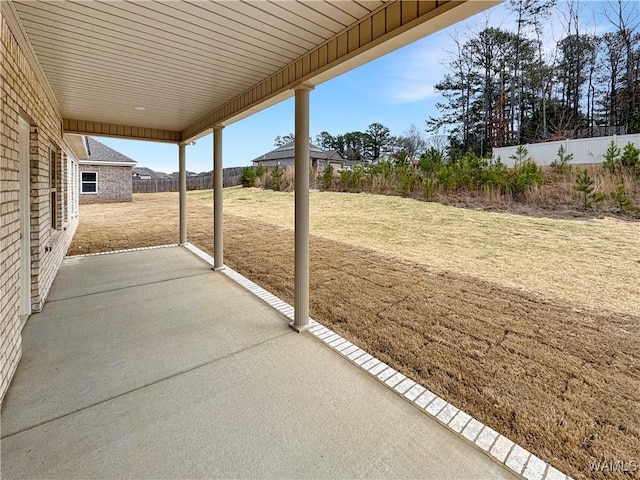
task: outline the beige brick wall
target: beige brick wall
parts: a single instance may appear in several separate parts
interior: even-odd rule
[[[19,188],[18,119],[21,115],[31,124],[29,153],[30,157],[31,209],[30,219],[32,311],[37,312],[41,310],[56,273],[67,250],[77,224],[77,207],[69,197],[71,190],[66,182],[69,178],[63,165],[65,157],[72,154],[63,144],[61,125],[63,119],[29,64],[4,19],[0,17],[0,84],[1,114],[0,145],[1,152],[0,175],[0,384],[0,406],[21,356],[21,344],[19,310],[20,260],[23,253],[20,249],[20,216],[18,198]],[[54,168],[58,171],[57,182],[54,186],[58,203],[54,206],[58,215],[56,225],[52,228],[50,197],[50,155],[52,147],[55,153]]]
[[[128,202],[132,202],[132,166],[123,166],[93,165],[80,163],[80,172],[96,172],[98,181],[97,194],[86,194],[80,193],[80,204],[101,203]]]

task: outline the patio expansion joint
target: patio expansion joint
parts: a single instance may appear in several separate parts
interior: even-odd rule
[[[65,418],[134,393],[155,385],[192,372],[251,350],[288,335],[296,334],[292,331],[288,330],[279,334],[244,348],[229,353],[220,357],[201,363],[141,385],[137,387],[102,400],[93,403],[58,416],[37,422],[34,424],[0,436],[0,441],[22,433]]]
[[[210,274],[211,273],[207,271],[207,272],[167,279],[160,280],[151,282],[141,283],[134,285],[121,287],[94,292],[73,296],[56,299],[49,300],[45,303],[53,303],[96,295],[134,288],[164,283],[183,279],[196,277]]]
[[[511,473],[529,480],[573,480],[568,476],[562,473],[527,450],[455,406],[449,403],[418,383],[402,374],[317,321],[309,318],[311,326],[308,332],[328,348],[368,374],[391,391],[446,428],[454,435],[491,458]],[[227,267],[222,273],[290,319],[293,319],[293,307],[232,269]],[[213,264],[212,257],[191,244],[182,245],[208,263]],[[285,314],[282,310],[291,310],[291,314]],[[368,360],[358,362],[362,357]]]

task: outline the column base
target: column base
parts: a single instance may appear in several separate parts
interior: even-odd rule
[[[310,329],[311,327],[311,323],[309,322],[307,322],[307,324],[303,326],[296,326],[293,321],[290,324],[289,322],[289,327],[296,331],[298,333],[302,333]]]
[[[222,271],[226,269],[226,266],[221,266],[223,267],[212,267],[210,268],[214,271]]]

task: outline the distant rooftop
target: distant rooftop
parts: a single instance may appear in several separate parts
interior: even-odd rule
[[[85,139],[89,155],[87,159],[82,161],[83,163],[100,162],[118,163],[119,164],[124,163],[133,165],[138,162],[92,138],[87,136]]]
[[[292,141],[252,160],[252,162],[290,158],[294,158],[295,141]],[[309,148],[310,158],[328,158],[335,154],[338,151],[334,150],[325,151],[319,147],[310,143]]]

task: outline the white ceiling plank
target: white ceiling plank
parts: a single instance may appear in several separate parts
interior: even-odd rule
[[[242,24],[228,20],[205,9],[199,8],[197,3],[191,4],[180,2],[153,2],[147,2],[141,5],[147,8],[152,9],[174,18],[179,19],[209,31],[223,32],[233,43],[243,43],[288,57],[290,61],[304,53],[304,50],[281,39],[265,33],[258,29],[248,27]],[[194,15],[194,7],[198,9]]]
[[[313,24],[309,22],[298,24],[292,23],[285,19],[281,18],[269,11],[259,8],[261,4],[266,2],[262,0],[255,2],[238,2],[232,1],[223,3],[227,8],[232,9],[246,16],[263,22],[283,30],[288,30],[305,39],[315,44],[321,43],[331,35],[329,30],[319,31],[319,29],[315,29]]]
[[[208,2],[197,1],[187,3],[207,12],[217,18],[220,25],[225,26],[228,21],[240,25],[244,25],[248,29],[261,32],[272,37],[277,38],[293,46],[297,46],[305,51],[313,48],[315,43],[302,36],[298,36],[293,29],[280,29],[270,23],[263,21],[259,21],[252,17],[242,14],[236,10],[229,8],[229,4],[234,2]]]
[[[370,13],[370,11],[357,3],[353,1],[349,0],[328,0],[327,4],[328,3],[345,12],[352,16],[355,19],[359,19],[365,16]],[[312,0],[308,3],[313,3],[313,0]]]
[[[375,10],[381,6],[385,2],[378,0],[356,0],[356,4],[357,3],[371,12]]]
[[[139,77],[144,78],[150,75],[161,76],[165,82],[170,81],[172,85],[185,89],[191,88],[191,93],[197,93],[211,85],[232,83],[247,88],[260,78],[254,76],[240,82],[227,75],[220,75],[215,71],[211,71],[205,74],[187,69],[167,69],[166,65],[142,63],[134,70],[129,68],[131,64],[125,60],[117,58],[112,58],[110,52],[102,52],[99,48],[89,51],[85,48],[77,49],[66,46],[65,56],[60,57],[58,45],[34,34],[32,38],[32,44],[38,49],[43,64],[52,65],[56,64],[69,65],[76,65],[80,67],[98,68],[104,71],[114,72],[119,75],[123,72],[135,72]],[[95,54],[102,55],[105,60],[99,63],[95,61]],[[188,81],[189,87],[184,84]]]
[[[136,91],[124,88],[121,84],[117,85],[111,82],[105,84],[103,90],[96,90],[94,85],[89,81],[90,77],[78,75],[77,73],[66,71],[52,73],[52,83],[56,85],[56,92],[65,93],[76,92],[80,100],[84,96],[90,96],[93,91],[97,96],[106,94],[115,97],[125,96],[134,100],[130,107],[141,105],[147,107],[154,104],[161,105],[166,102],[174,101],[195,107],[202,104],[204,99],[209,103],[216,103],[216,99],[220,100],[236,92],[212,92],[207,95],[202,95],[198,97],[178,92],[170,92],[159,94],[147,94],[142,96]]]
[[[327,38],[335,34],[335,31],[327,27],[301,16],[288,8],[288,3],[294,3],[293,1],[275,2],[268,0],[261,0],[263,1],[252,2],[251,5],[260,10],[273,16],[284,20],[291,25],[297,25],[309,31],[315,32],[323,38]]]
[[[257,47],[246,43],[237,44],[231,39],[215,31],[201,29],[194,25],[189,25],[182,21],[160,13],[145,7],[146,2],[126,2],[121,1],[104,3],[95,1],[83,3],[87,7],[111,16],[120,24],[155,37],[159,36],[181,42],[190,41],[215,49],[216,53],[236,57],[244,61],[259,61],[277,67],[282,65],[287,60],[278,54],[267,50],[261,50]],[[135,22],[129,19],[135,17]]]
[[[333,34],[338,33],[353,22],[351,16],[347,15],[342,11],[337,9],[323,1],[304,2],[297,0],[292,1],[274,1],[280,6],[302,18],[304,18],[332,31]],[[333,13],[337,16],[332,17],[329,13]]]
[[[256,70],[250,66],[242,68],[227,64],[217,59],[200,55],[189,56],[183,52],[162,51],[152,48],[152,44],[143,49],[131,47],[131,43],[112,36],[105,35],[101,32],[93,32],[89,35],[87,31],[70,26],[63,29],[33,21],[33,16],[27,15],[32,18],[25,23],[29,26],[30,37],[36,37],[48,43],[62,45],[61,55],[68,49],[77,48],[85,48],[96,49],[95,52],[101,56],[109,52],[116,56],[127,59],[136,64],[142,59],[147,63],[155,63],[166,68],[167,64],[174,65],[176,69],[185,70],[203,75],[211,75],[214,71],[217,76],[226,77],[232,80],[237,80],[237,74],[241,73],[256,80],[265,76],[267,72]]]
[[[121,85],[125,89],[137,88],[143,86],[147,88],[152,87],[161,89],[163,95],[165,91],[180,90],[189,95],[198,96],[212,88],[212,84],[201,84],[199,89],[195,81],[193,86],[187,84],[190,79],[186,79],[183,83],[152,75],[139,75],[135,73],[129,73],[121,71],[104,69],[89,63],[83,65],[75,64],[71,64],[61,65],[54,60],[50,64],[48,55],[41,55],[41,63],[48,73],[61,75],[74,73],[80,77],[84,76],[88,83],[89,79],[95,88],[104,88],[114,84]]]
[[[138,22],[138,17],[135,21],[117,16],[110,16],[108,12],[93,9],[92,7],[111,8],[119,12],[122,11],[98,2],[84,2],[80,5],[72,2],[34,2],[33,8],[45,13],[42,17],[49,19],[51,25],[62,27],[66,23],[86,26],[88,31],[110,31],[134,44],[143,41],[155,45],[155,50],[166,51],[181,51],[185,49],[197,55],[206,56],[217,56],[221,61],[240,67],[247,65],[247,60],[243,55],[216,48],[212,45],[208,50],[198,38],[190,38],[147,26]],[[267,58],[252,58],[251,66],[261,66],[266,71],[272,72],[281,65]],[[28,18],[29,10],[24,13]],[[22,3],[18,5],[26,5]]]
[[[315,10],[323,15],[323,16],[334,19],[345,27],[349,26],[359,19],[357,17],[353,16],[343,9],[341,9],[332,2],[308,0],[298,0],[298,2],[311,9]]]

